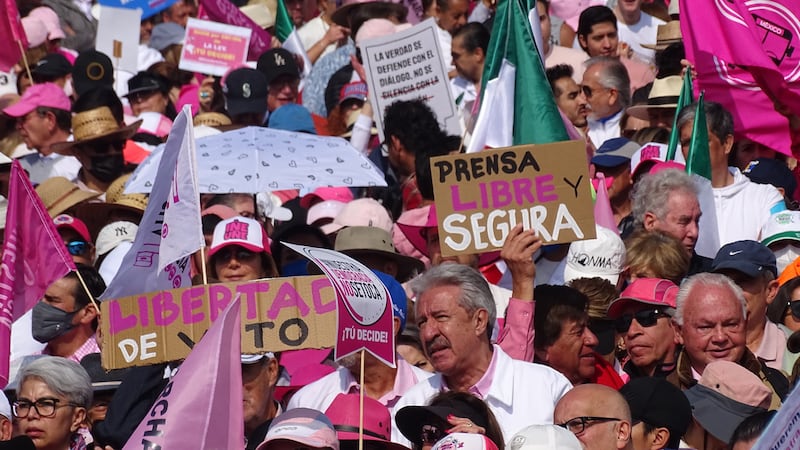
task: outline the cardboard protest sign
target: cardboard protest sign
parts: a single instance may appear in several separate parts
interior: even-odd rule
[[[395,367],[395,354],[393,316],[391,300],[387,289],[374,272],[353,258],[333,250],[297,245],[281,242],[285,245],[311,260],[324,272],[336,290],[337,302],[337,330],[334,358],[337,360],[364,349],[391,367]]]
[[[101,330],[103,344],[102,359],[103,367],[110,369],[147,365],[184,358],[225,308],[237,295],[241,295],[242,309],[242,352],[255,354],[270,351],[333,347],[335,342],[335,292],[327,278],[320,275],[260,280],[241,283],[224,283],[161,291],[101,302],[102,315]]]
[[[585,156],[585,144],[578,140],[548,144],[516,146],[474,153],[431,158],[431,168],[442,255],[472,254],[500,250],[510,230],[520,222],[525,229],[535,229],[546,245],[595,238],[595,228],[592,199]]]
[[[102,6],[101,4],[100,9],[95,46],[97,50],[104,53],[110,57],[116,73],[115,78],[117,89],[121,92],[127,92],[127,80],[138,72],[138,60],[140,29],[129,24],[141,22],[141,11],[137,9],[130,9],[122,7]]]
[[[424,99],[434,112],[442,127],[451,135],[461,135],[462,131],[459,122],[456,105],[451,92],[447,68],[442,57],[438,37],[438,27],[432,18],[410,28],[384,37],[366,40],[359,44],[371,94],[370,97],[374,111],[376,124],[381,140],[385,139],[383,132],[383,114],[387,106],[398,100]]]
[[[793,389],[776,414],[754,445],[751,450],[795,450],[800,448],[800,390]]]
[[[107,6],[137,10],[141,11],[141,19],[146,19],[151,17],[165,9],[171,7],[177,0],[99,0],[98,3],[103,6]],[[134,27],[128,27],[133,29]]]
[[[179,65],[179,69],[220,76],[225,75],[230,69],[244,65],[246,61],[249,43],[252,29],[191,18],[187,24],[184,44]]]

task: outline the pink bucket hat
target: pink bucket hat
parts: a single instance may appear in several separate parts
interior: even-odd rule
[[[47,107],[67,111],[71,111],[71,105],[69,99],[64,92],[62,88],[53,83],[40,83],[28,87],[18,102],[11,106],[4,109],[3,112],[9,116],[17,118],[22,117],[39,107]]]

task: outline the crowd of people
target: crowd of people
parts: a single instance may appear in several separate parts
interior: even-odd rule
[[[179,69],[187,19],[204,16],[201,3],[179,0],[141,21],[137,74],[120,71],[110,56],[94,49],[98,5],[86,0],[16,0],[29,47],[17,66],[0,77],[0,193],[7,208],[9,169],[15,159],[27,173],[78,270],[52,283],[33,309],[13,324],[10,382],[0,397],[0,448],[51,450],[122,449],[178,368],[181,361],[107,371],[101,365],[100,313],[95,302],[120,272],[148,204],[148,194],[124,192],[132,171],[166,140],[179,111],[189,106],[197,138],[249,126],[345,138],[384,174],[387,187],[337,187],[201,195],[201,219],[207,250],[190,258],[194,283],[239,283],[268,278],[310,276],[308,260],[280,242],[334,249],[354,258],[378,274],[391,296],[397,361],[392,368],[370,354],[355,354],[334,362],[331,348],[241,355],[245,450],[356,449],[360,433],[367,449],[484,450],[584,449],[589,450],[750,449],[789,397],[800,373],[800,171],[790,149],[769,148],[738,135],[731,112],[711,97],[678,110],[678,97],[692,61],[686,61],[677,0],[535,0],[542,39],[539,51],[554,100],[571,135],[584,139],[589,159],[569,163],[587,167],[597,190],[606,190],[615,225],[596,225],[596,239],[548,245],[533,230],[511,229],[500,252],[444,256],[439,241],[430,158],[460,152],[470,140],[480,109],[482,80],[497,4],[495,0],[352,1],[230,0],[256,26],[273,33],[279,12],[287,11],[306,53],[300,57],[272,38],[272,47],[246,66],[233,68],[222,77]],[[357,46],[366,40],[390,35],[433,17],[463,135],[449,135],[424,99],[395,101],[382,112],[373,111],[367,79]],[[684,162],[694,146],[692,128],[700,112],[707,122],[710,179],[704,183],[686,172]],[[786,131],[800,147],[800,112],[776,105],[789,121]],[[680,146],[674,161],[666,155],[673,130]],[[381,112],[382,142],[374,123]]]

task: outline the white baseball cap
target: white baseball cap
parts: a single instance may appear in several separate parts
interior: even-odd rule
[[[513,436],[508,447],[511,450],[582,450],[582,445],[575,435],[569,431],[556,425],[532,425],[521,430]]]
[[[617,233],[602,226],[596,225],[596,239],[577,241],[570,244],[564,274],[564,282],[568,283],[574,279],[598,277],[605,279],[615,285],[618,281],[619,275],[623,270],[626,260],[626,249],[624,243]]]
[[[233,245],[237,245],[253,252],[259,253],[264,252],[271,254],[268,238],[265,231],[259,222],[253,219],[237,216],[219,222],[215,227],[211,246],[208,255],[210,258],[222,248]]]

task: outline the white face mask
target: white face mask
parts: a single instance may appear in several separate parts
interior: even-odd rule
[[[782,273],[786,267],[793,263],[800,255],[800,248],[793,245],[789,245],[781,249],[773,252],[775,256],[778,270],[778,274]]]

